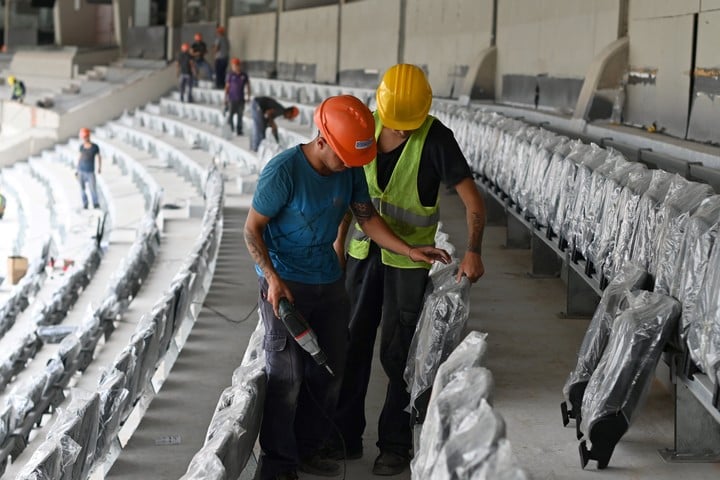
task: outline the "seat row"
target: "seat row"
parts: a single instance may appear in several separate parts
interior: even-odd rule
[[[620,152],[564,137],[518,120],[480,109],[449,107],[436,113],[454,130],[490,201],[507,214],[509,243],[533,248],[534,273],[556,274],[564,269],[567,276],[569,298],[578,292],[577,283],[583,283],[596,297],[584,305],[584,313],[593,313],[602,292],[625,269],[635,266],[649,273],[649,289],[657,294],[680,302],[682,312],[679,323],[669,315],[666,324],[679,325],[661,346],[677,380],[693,391],[694,401],[702,404],[711,424],[719,422],[716,346],[720,339],[716,333],[720,318],[713,306],[715,285],[707,267],[713,256],[717,227],[720,223],[719,197],[709,185],[692,181],[659,169],[650,170],[643,164],[626,160]],[[717,436],[703,437],[698,430],[690,434],[696,443],[711,442],[684,454],[708,450],[718,452]],[[691,408],[687,399],[676,403],[677,409]],[[688,429],[677,427],[676,436]],[[548,256],[557,260],[548,263]],[[576,398],[571,406],[578,407]]]
[[[164,379],[154,371],[162,363],[168,371],[182,343],[180,338],[189,332],[187,319],[194,319],[198,312],[197,301],[201,303],[211,278],[222,228],[222,176],[215,170],[203,174],[204,168],[196,165],[190,176],[200,181],[198,187],[206,193],[205,212],[197,242],[186,262],[178,271],[167,291],[140,320],[128,344],[98,381],[93,390],[72,389],[72,399],[62,418],[57,421],[17,478],[33,478],[37,475],[47,475],[51,478],[84,478],[92,468],[109,468],[120,449],[119,434],[121,427],[131,434],[154,392]],[[63,342],[70,344],[63,351],[74,352],[79,344],[79,351],[89,353],[90,360],[100,337],[109,337],[132,299],[138,294],[158,252],[160,236],[156,220],[161,208],[160,188],[147,185],[141,190],[152,195],[146,199],[146,217],[125,261],[100,303],[88,316],[88,327],[83,333],[67,336]],[[111,137],[106,140],[99,134],[102,151],[140,184],[152,177],[147,170],[111,141]],[[103,132],[114,132],[113,124],[103,127]]]

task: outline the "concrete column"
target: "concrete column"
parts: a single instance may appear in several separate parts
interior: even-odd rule
[[[174,59],[177,53],[175,47],[177,31],[182,23],[182,0],[168,0],[167,5],[166,27],[167,29],[167,59],[170,60]]]

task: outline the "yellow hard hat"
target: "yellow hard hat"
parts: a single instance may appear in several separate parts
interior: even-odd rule
[[[16,80],[15,76],[11,75],[7,77],[7,81],[8,85],[14,85],[14,84]]]
[[[423,70],[413,64],[397,64],[386,71],[376,92],[377,110],[383,125],[393,130],[414,130],[420,127],[428,115],[432,101],[432,90]]]

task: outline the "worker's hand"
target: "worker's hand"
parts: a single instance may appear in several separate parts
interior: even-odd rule
[[[412,260],[417,262],[419,261],[423,261],[431,264],[439,261],[445,264],[450,264],[451,258],[447,251],[431,246],[422,246],[420,247],[411,247],[408,252],[408,257]]]
[[[467,277],[470,282],[473,283],[477,281],[481,277],[482,277],[485,271],[481,254],[476,252],[466,251],[466,252],[460,264],[456,280],[459,282],[463,276]]]
[[[294,305],[294,297],[288,287],[282,280],[278,279],[273,281],[268,281],[268,291],[266,301],[272,305],[275,316],[279,318],[279,302],[282,297],[287,298],[290,303]]]

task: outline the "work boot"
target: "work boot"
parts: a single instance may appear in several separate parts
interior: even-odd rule
[[[329,477],[337,476],[341,473],[341,469],[339,465],[333,461],[321,458],[317,453],[302,460],[299,465],[298,469],[303,472],[315,475]]]
[[[409,461],[408,457],[403,456],[390,452],[381,452],[379,456],[375,460],[372,472],[374,475],[387,476],[397,475],[403,472],[408,465],[409,467]]]

